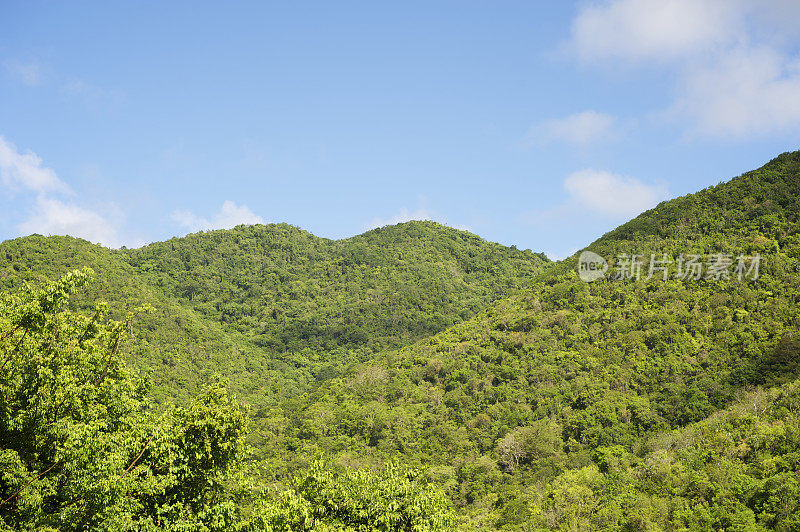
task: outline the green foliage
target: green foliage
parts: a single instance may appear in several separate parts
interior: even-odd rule
[[[74,238],[33,236],[0,243],[0,287],[18,289],[24,280],[44,281],[88,265],[101,273],[99,281],[70,300],[73,310],[91,310],[94,300],[109,300],[116,319],[137,306],[150,304],[156,311],[139,319],[139,328],[122,353],[135,368],[152,372],[152,397],[162,404],[174,399],[184,404],[217,374],[229,379],[233,391],[249,403],[265,408],[347,371],[354,364],[383,349],[406,345],[470,317],[490,302],[523,285],[547,260],[542,256],[483,241],[474,235],[429,222],[409,222],[340,241],[321,239],[286,224],[243,226],[230,230],[199,233],[133,250],[109,250]]]
[[[17,530],[173,530],[226,530],[233,522],[235,508],[226,495],[225,482],[241,456],[247,416],[229,401],[223,389],[211,386],[187,408],[167,409],[161,416],[149,409],[145,398],[146,386],[127,369],[118,352],[127,323],[105,320],[105,305],[98,305],[90,316],[62,310],[70,294],[86,283],[88,271],[76,271],[40,288],[26,287],[20,295],[3,295],[0,301],[0,435],[0,525]]]
[[[0,282],[18,289],[22,279],[54,272],[65,265],[99,264],[108,275],[98,290],[69,303],[72,312],[55,312],[82,280],[80,273],[20,298],[5,297],[0,318],[3,361],[14,369],[2,376],[1,489],[5,502],[0,510],[7,527],[167,527],[180,521],[198,529],[231,527],[255,530],[429,530],[445,528],[527,530],[800,530],[800,421],[800,152],[793,152],[726,183],[660,205],[598,239],[588,249],[611,259],[621,254],[762,254],[759,279],[605,279],[586,284],[577,277],[577,256],[541,269],[543,257],[483,242],[472,235],[428,223],[401,224],[334,243],[285,225],[239,227],[113,253],[68,239],[31,237],[1,244],[9,262],[0,269]],[[190,409],[167,407],[161,415],[148,405],[145,387],[121,363],[122,354],[137,367],[155,368],[152,399],[188,401],[218,369],[255,407],[251,439],[262,461],[240,466],[246,419],[218,386],[202,393]],[[128,322],[121,316],[149,302],[156,311],[137,318],[142,331],[127,348],[118,341]],[[105,293],[125,299],[114,321],[104,321],[105,308],[88,304]],[[314,464],[320,453],[344,468]],[[253,483],[275,489],[253,499]],[[456,524],[447,500],[456,505]]]
[[[522,529],[534,521],[541,528],[585,529],[604,528],[712,528],[786,526],[792,493],[768,495],[763,501],[741,497],[723,509],[694,493],[686,493],[683,510],[645,490],[628,502],[604,499],[614,485],[623,498],[634,479],[616,474],[641,460],[642,446],[652,435],[692,426],[729,407],[743,388],[777,386],[797,379],[798,330],[800,321],[800,152],[782,155],[763,168],[711,189],[662,204],[601,238],[588,248],[610,259],[621,253],[723,253],[763,254],[758,280],[604,280],[586,284],[577,277],[576,257],[550,266],[521,291],[493,304],[473,318],[413,345],[384,352],[342,377],[330,379],[270,419],[271,448],[280,451],[271,459],[276,468],[303,468],[305,463],[292,457],[321,449],[333,455],[396,458],[434,472],[452,465],[455,474],[441,481],[472,527]],[[641,522],[619,518],[622,511],[642,513]],[[774,489],[792,490],[788,477]],[[795,439],[784,452],[800,452]]]
[[[652,436],[641,440],[634,455],[622,447],[598,448],[593,455],[594,464],[580,470],[570,469],[553,480],[537,507],[540,527],[629,530],[634,529],[672,530],[796,530],[800,513],[800,485],[796,473],[800,464],[800,380],[767,390],[756,389],[742,393],[735,403],[707,419],[674,432]]]
[[[454,520],[442,493],[417,480],[418,473],[389,463],[380,474],[345,469],[335,472],[316,466],[297,482],[296,491],[285,491],[273,502],[251,498],[252,483],[243,476],[248,417],[220,385],[209,385],[185,408],[168,407],[159,413],[146,401],[146,384],[127,369],[118,350],[130,322],[107,320],[105,304],[98,304],[90,316],[65,310],[69,295],[86,284],[90,270],[75,271],[40,288],[25,286],[20,295],[3,294],[0,298],[0,425],[0,530],[322,530],[443,530]]]
[[[190,301],[192,307],[204,316],[249,336],[256,344],[276,353],[306,349],[331,351],[344,347],[369,346],[372,350],[404,344],[408,338],[418,338],[435,333],[474,314],[492,300],[514,288],[537,271],[543,261],[539,256],[486,242],[471,234],[428,222],[412,222],[374,230],[350,239],[335,241],[319,238],[286,224],[242,226],[231,231],[201,233],[150,245],[128,253],[128,262],[171,295]]]
[[[453,526],[454,517],[443,494],[418,480],[419,472],[405,469],[393,462],[388,462],[378,474],[366,470],[354,471],[347,468],[334,469],[317,461],[306,473],[295,479],[295,488],[284,492],[276,501],[262,504],[250,524],[252,528],[269,531],[415,531],[422,532],[446,530]]]

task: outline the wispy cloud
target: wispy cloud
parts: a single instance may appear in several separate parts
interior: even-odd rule
[[[623,176],[602,170],[586,169],[571,174],[564,180],[563,185],[570,198],[580,207],[614,218],[629,218],[657,205],[660,201],[667,198],[667,191],[664,186],[645,183],[636,178]]]
[[[45,78],[45,69],[37,62],[23,62],[13,59],[7,59],[2,62],[3,66],[9,74],[26,86],[37,86],[42,84]]]
[[[102,87],[74,77],[65,81],[61,88],[64,95],[82,102],[89,110],[100,111],[113,109],[119,106],[125,102],[125,95],[121,90],[113,88]]]
[[[754,48],[741,48],[727,52],[712,66],[692,67],[680,83],[680,95],[663,115],[674,120],[689,120],[692,124],[688,133],[692,136],[708,136],[737,139],[789,131],[800,128],[800,57],[789,58],[767,47]]]
[[[6,190],[13,193],[26,193],[23,202],[35,194],[28,218],[16,226],[22,235],[37,233],[48,235],[67,235],[82,238],[111,247],[118,247],[120,243],[117,220],[76,204],[72,199],[74,195],[68,185],[58,177],[54,171],[44,165],[42,159],[32,151],[21,152],[11,142],[0,136],[0,181]],[[117,212],[117,219],[122,214]]]
[[[531,127],[522,142],[523,146],[527,146],[552,142],[562,142],[582,147],[608,139],[612,132],[616,120],[611,115],[591,110],[581,112],[564,117],[546,120]]]
[[[635,68],[649,68],[654,65],[674,75],[674,100],[658,115],[684,124],[688,135],[718,138],[743,139],[800,129],[800,57],[793,47],[800,39],[796,24],[800,11],[800,3],[783,0],[767,0],[760,2],[741,0],[611,0],[585,6],[573,20],[570,40],[566,46],[581,62],[604,65],[619,63]]]
[[[62,96],[70,101],[79,102],[92,111],[106,111],[117,108],[126,102],[126,94],[118,88],[105,86],[71,75],[60,73],[50,65],[39,60],[21,61],[12,57],[5,59],[0,63],[10,76],[22,84],[29,87],[49,87],[59,91]]]
[[[44,166],[41,158],[31,151],[21,152],[10,142],[0,135],[0,178],[5,186],[12,191],[22,189],[40,193],[55,192],[69,192],[69,187],[59,179],[53,170]]]
[[[570,46],[582,61],[590,62],[619,59],[633,63],[638,62],[669,61],[728,44],[740,33],[741,21],[736,15],[735,1],[699,0],[614,0],[586,5],[573,20]]]
[[[24,234],[37,233],[47,235],[67,235],[81,238],[113,248],[119,247],[120,243],[116,227],[105,217],[93,211],[82,208],[74,204],[47,197],[41,196],[37,197],[32,215],[28,220],[19,225],[19,230]]]
[[[237,206],[233,201],[227,200],[222,205],[220,211],[210,218],[205,218],[198,216],[192,212],[187,210],[177,210],[172,213],[172,219],[180,225],[192,232],[221,229],[229,229],[242,224],[262,224],[266,223],[264,219],[254,213],[245,205]]]

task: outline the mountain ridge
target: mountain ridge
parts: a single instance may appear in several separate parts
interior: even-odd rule
[[[259,483],[289,488],[297,471],[310,470],[302,485],[325,479],[335,487],[336,474],[321,472],[312,462],[322,456],[334,470],[375,469],[398,462],[420,471],[425,486],[437,486],[457,510],[461,529],[546,530],[794,530],[800,513],[800,415],[800,152],[790,152],[725,183],[662,203],[602,236],[585,248],[609,260],[609,271],[599,280],[584,282],[577,271],[579,254],[548,264],[543,256],[486,242],[473,235],[426,222],[405,223],[334,242],[283,224],[195,234],[138,249],[111,251],[66,239],[35,237],[0,244],[0,286],[11,286],[87,261],[98,266],[99,286],[69,302],[79,312],[103,294],[117,297],[124,309],[154,297],[161,306],[137,322],[141,333],[127,351],[128,358],[153,371],[157,400],[169,401],[216,377],[211,369],[223,368],[235,393],[254,406],[250,442],[257,446],[258,463],[249,463]],[[634,275],[621,267],[633,255],[664,258],[669,275]],[[741,277],[730,270],[739,256],[762,259],[757,275],[751,270]],[[688,276],[677,269],[691,255],[698,255],[702,274]],[[730,258],[726,274],[709,275],[713,256]]]
[[[547,258],[485,241],[476,236],[431,222],[411,222],[336,241],[318,237],[288,224],[240,226],[235,229],[196,233],[135,249],[112,250],[76,238],[31,236],[0,243],[0,287],[15,288],[25,279],[42,281],[84,266],[93,266],[98,280],[70,301],[71,308],[89,311],[95,299],[108,299],[118,316],[148,302],[156,308],[155,314],[138,316],[142,333],[127,349],[131,361],[141,369],[153,369],[157,400],[176,398],[184,402],[195,391],[198,383],[212,378],[215,371],[231,379],[233,391],[258,404],[274,401],[276,396],[290,396],[333,374],[386,345],[400,345],[463,319],[500,294],[506,293],[541,266]]]
[[[586,248],[608,258],[612,268],[604,279],[585,284],[577,275],[578,253],[545,269],[523,288],[459,324],[410,345],[381,353],[345,376],[328,381],[297,402],[269,436],[280,452],[272,463],[304,467],[297,458],[321,450],[344,463],[366,464],[398,457],[427,470],[430,477],[446,489],[471,528],[624,528],[633,526],[630,513],[656,495],[653,487],[629,486],[629,500],[622,506],[602,497],[616,482],[602,470],[607,456],[638,456],[643,438],[690,426],[728,408],[747,388],[789,386],[800,370],[800,151],[780,155],[762,167],[717,186],[665,202],[600,237]],[[614,279],[615,257],[633,253],[667,255],[676,265],[681,254],[714,254],[763,256],[758,278],[675,278],[673,269],[668,278]],[[749,495],[739,494],[724,503],[742,505],[741,514],[765,527],[787,526],[794,511],[785,508],[766,517]],[[687,496],[658,498],[667,513],[651,512],[652,527],[666,527]],[[754,485],[764,484],[757,497],[772,497],[769,471],[746,469]],[[574,491],[587,493],[585,501],[557,502]],[[702,518],[698,510],[684,515],[686,524]],[[595,509],[576,516],[575,504]],[[717,504],[705,494],[702,504]],[[786,421],[798,430],[796,417]]]

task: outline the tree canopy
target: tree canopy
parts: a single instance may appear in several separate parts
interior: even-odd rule
[[[580,279],[577,255],[557,263],[428,222],[401,224],[340,241],[320,239],[288,225],[255,226],[191,235],[135,250],[107,250],[68,238],[34,236],[0,244],[0,284],[12,290],[0,300],[0,517],[6,529],[375,530],[798,530],[800,507],[800,152],[793,152],[728,182],[661,204],[598,239],[586,249],[609,260],[609,273],[590,284]],[[666,275],[613,275],[635,255],[672,265]],[[759,271],[735,272],[738,257],[759,257]],[[704,269],[701,276],[676,272],[693,255]],[[71,271],[87,263],[98,269],[95,287],[86,286],[87,271]],[[228,379],[234,400],[214,374]]]
[[[244,442],[249,420],[247,411],[230,399],[223,385],[209,384],[188,406],[157,409],[146,399],[146,382],[129,370],[118,352],[131,321],[106,320],[106,305],[98,304],[89,316],[65,310],[69,295],[86,283],[91,270],[75,271],[40,287],[26,286],[20,294],[3,294],[0,298],[0,415],[0,530],[298,530],[444,530],[452,520],[443,495],[413,479],[418,475],[390,463],[380,475],[363,470],[334,472],[317,465],[307,476],[298,480],[297,491],[287,491],[271,501],[257,495],[246,474],[248,452]]]

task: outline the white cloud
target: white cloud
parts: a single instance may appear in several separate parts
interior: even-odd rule
[[[450,224],[442,217],[423,208],[419,208],[412,212],[406,208],[402,208],[399,213],[391,217],[385,219],[381,218],[375,218],[364,226],[364,230],[369,230],[389,225],[393,225],[413,221],[433,221],[457,229],[465,231],[470,231],[469,227],[462,225],[456,225]]]
[[[210,219],[202,218],[187,210],[177,210],[172,213],[172,219],[191,232],[195,232],[207,230],[225,229],[229,229],[242,224],[264,224],[265,222],[263,218],[254,214],[246,205],[238,206],[232,201],[228,200],[223,203],[220,211]]]
[[[17,225],[21,234],[67,235],[85,239],[111,247],[118,247],[120,243],[116,228],[118,224],[94,211],[83,208],[76,204],[51,197],[65,194],[72,195],[72,191],[56,174],[53,170],[44,166],[41,158],[31,151],[21,152],[10,142],[0,135],[0,181],[6,190],[32,192],[36,194],[31,213],[27,220]],[[114,207],[112,217],[121,218],[121,212]]]
[[[574,254],[577,250],[575,244],[582,242],[580,249],[602,234],[668,198],[666,187],[646,183],[636,178],[623,176],[606,171],[591,169],[585,169],[568,175],[563,181],[563,187],[566,194],[562,202],[543,208],[533,209],[519,214],[515,219],[519,224],[530,227],[539,232],[552,244],[544,251],[551,260],[561,260]]]
[[[610,115],[592,110],[588,110],[557,119],[550,119],[533,126],[525,137],[524,144],[541,143],[552,141],[559,141],[581,146],[585,146],[609,138],[615,119]]]
[[[84,239],[110,247],[119,247],[119,242],[116,230],[108,220],[95,212],[55,199],[47,198],[40,195],[36,201],[33,216],[18,226],[22,234],[38,233],[45,235],[67,235]]]
[[[609,172],[590,169],[586,169],[570,174],[564,181],[563,186],[573,201],[582,207],[601,214],[616,218],[629,218],[657,205],[660,200],[667,198],[667,192],[664,187],[657,185],[650,185],[632,177],[625,177]]]
[[[796,21],[800,11],[800,3],[792,0],[766,0],[759,2],[748,0],[610,0],[583,8],[573,21],[569,48],[584,62],[614,62],[642,66],[654,65],[673,76],[675,93],[672,101],[660,115],[684,124],[688,132],[695,136],[739,139],[800,130],[800,55],[796,52],[800,34]]]
[[[636,61],[673,59],[726,44],[734,40],[741,22],[731,1],[713,0],[616,0],[599,4],[589,5],[580,12],[572,24],[572,46],[582,60],[620,59]]]
[[[738,138],[788,131],[800,126],[800,57],[792,60],[769,48],[763,47],[755,49],[740,49],[728,52],[715,65],[692,68],[681,83],[681,95],[667,111],[666,116],[680,120],[689,117],[692,123],[690,132],[696,135]]]
[[[6,190],[31,192],[23,198],[33,200],[30,213],[26,220],[16,225],[21,234],[67,235],[84,239],[110,247],[115,248],[124,243],[136,247],[144,244],[145,240],[139,237],[133,238],[120,238],[119,229],[124,223],[124,213],[112,203],[105,204],[100,211],[85,208],[73,200],[63,200],[64,193],[74,197],[72,191],[56,174],[53,170],[44,166],[41,158],[31,151],[21,152],[10,142],[0,135],[0,183]],[[256,215],[246,206],[237,206],[233,201],[225,201],[219,212],[209,220],[198,216],[189,211],[175,211],[172,216],[178,223],[192,231],[229,228],[242,224],[266,223],[261,217]]]
[[[42,165],[42,160],[34,153],[30,151],[23,153],[19,152],[13,144],[0,136],[0,178],[5,186],[12,190],[20,188],[40,193],[51,192],[69,192],[69,187],[57,177],[54,171]]]
[[[41,84],[44,79],[44,73],[42,67],[37,63],[24,63],[10,59],[3,62],[3,65],[7,71],[25,85],[30,86],[36,86]]]

